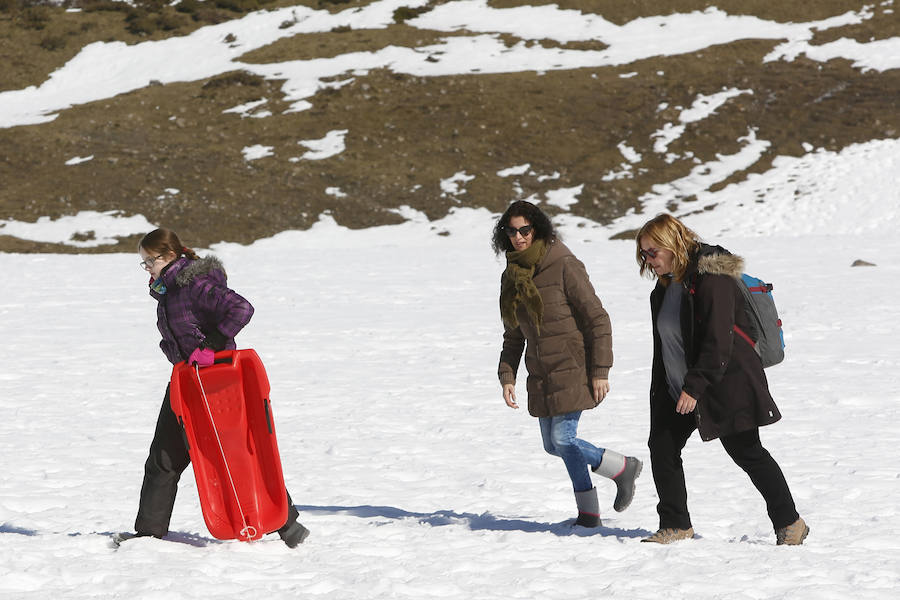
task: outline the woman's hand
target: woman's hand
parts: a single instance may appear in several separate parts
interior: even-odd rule
[[[592,378],[592,384],[594,399],[597,404],[601,403],[610,390],[609,379]]]
[[[519,407],[516,402],[515,388],[515,384],[503,384],[502,388],[503,390],[503,397],[508,407],[515,409],[518,409]]]
[[[689,414],[695,409],[697,402],[694,398],[685,392],[683,390],[676,405],[676,412],[684,415]]]

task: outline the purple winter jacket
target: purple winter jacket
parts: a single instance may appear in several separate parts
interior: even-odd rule
[[[151,288],[150,293],[158,302],[157,312],[159,332],[163,335],[159,346],[172,364],[185,361],[195,349],[203,345],[217,351],[236,348],[234,337],[249,321],[254,311],[253,307],[246,299],[227,287],[225,273],[221,263],[215,256],[209,256],[195,260],[183,256],[172,262],[159,277],[167,290],[162,294]]]

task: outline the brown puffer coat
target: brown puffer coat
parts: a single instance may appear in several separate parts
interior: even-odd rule
[[[723,248],[704,244],[689,266],[683,282],[671,282],[682,287],[681,320],[682,334],[688,370],[685,376],[683,389],[698,401],[694,416],[702,439],[706,441],[773,423],[779,420],[781,415],[769,391],[762,363],[750,344],[733,332],[735,323],[745,331],[751,330],[744,308],[744,301],[736,280],[743,269],[743,259],[729,253]],[[659,282],[650,297],[653,326],[654,352],[650,398],[652,429],[657,411],[674,411],[676,401],[669,392],[662,357],[660,339],[656,324],[666,288]]]
[[[514,384],[523,349],[528,373],[527,386],[529,414],[536,417],[556,416],[570,412],[594,408],[598,404],[594,401],[590,378],[606,379],[613,362],[610,318],[595,292],[584,266],[563,243],[554,240],[542,261],[537,265],[533,279],[544,303],[543,320],[539,334],[523,305],[518,306],[519,327],[505,327],[498,374],[501,384]]]

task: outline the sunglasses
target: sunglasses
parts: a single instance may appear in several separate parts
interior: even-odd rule
[[[649,248],[645,250],[644,249],[640,250],[640,254],[641,258],[645,261],[649,258],[656,258],[657,254],[658,254],[659,250],[654,248]]]
[[[526,225],[519,228],[516,228],[508,225],[504,227],[505,233],[511,238],[516,237],[517,233],[522,235],[522,237],[527,237],[534,229],[533,225]]]

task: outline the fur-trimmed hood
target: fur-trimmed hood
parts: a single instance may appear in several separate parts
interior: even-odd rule
[[[163,295],[175,288],[184,288],[190,286],[195,280],[205,277],[210,277],[222,285],[226,285],[227,279],[223,265],[217,257],[208,254],[208,256],[194,260],[184,256],[178,258],[163,269],[158,280],[150,279],[150,295],[160,301]]]
[[[249,321],[253,313],[253,307],[246,299],[227,287],[226,276],[221,261],[213,256],[195,259],[183,256],[171,263],[159,276],[166,288],[161,292],[151,286],[150,293],[159,303],[157,309],[157,324],[162,337],[160,345],[167,357],[174,364],[187,359],[194,350],[204,344],[213,350],[235,349],[234,337]]]
[[[744,259],[737,255],[732,254],[720,246],[712,246],[704,245],[699,252],[697,262],[697,273],[702,275],[705,274],[712,274],[729,275],[735,278],[740,278],[744,268]]]
[[[194,279],[208,274],[213,271],[220,271],[225,277],[225,270],[221,260],[211,254],[206,256],[189,262],[175,273],[174,282],[180,287],[184,287],[190,284]]]

